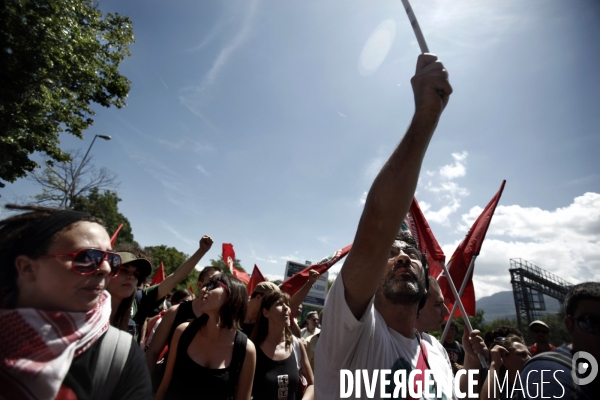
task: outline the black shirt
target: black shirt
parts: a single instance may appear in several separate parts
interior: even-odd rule
[[[252,393],[254,400],[278,400],[282,399],[295,400],[298,385],[299,373],[295,354],[293,350],[291,354],[287,359],[279,361],[275,361],[266,356],[258,344],[256,347],[257,358]]]

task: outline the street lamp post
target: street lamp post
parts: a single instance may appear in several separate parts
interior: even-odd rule
[[[107,135],[95,135],[77,170],[73,177],[71,184],[63,199],[61,203],[61,207],[66,209],[67,205],[67,199],[74,194],[73,193],[75,187],[75,183],[87,157],[97,137],[99,137],[105,140],[111,140],[111,136]]]

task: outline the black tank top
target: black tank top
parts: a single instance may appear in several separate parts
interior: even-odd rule
[[[297,390],[299,375],[295,353],[292,346],[292,353],[287,359],[279,361],[275,361],[266,356],[258,344],[256,350],[257,356],[255,373],[252,390],[253,400],[279,400],[284,399],[291,400],[295,400]]]
[[[247,337],[240,330],[236,332],[230,365],[226,368],[220,369],[208,369],[194,362],[187,354],[188,347],[197,333],[205,322],[205,318],[197,318],[190,324],[182,334],[179,341],[176,360],[170,384],[167,392],[166,399],[171,400],[186,398],[220,400],[227,400],[233,398],[246,352]]]

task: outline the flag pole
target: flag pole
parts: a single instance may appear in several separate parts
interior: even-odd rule
[[[402,0],[403,5],[408,16],[410,22],[415,34],[418,43],[422,54],[429,53],[429,50],[422,32],[418,22],[410,4],[408,0]]]
[[[458,303],[459,306],[465,322],[466,328],[470,334],[473,330],[472,326],[463,305],[459,295],[458,294],[455,286],[448,272],[446,265],[442,263],[442,267],[447,278],[448,283],[452,291],[455,298],[455,303]],[[484,369],[488,369],[488,365],[482,354],[478,353],[478,356],[481,364]],[[450,324],[450,319],[449,319],[446,326],[447,328]]]
[[[468,268],[465,278],[462,283],[459,292],[458,298],[461,299],[465,289],[468,282],[468,278],[472,272],[474,268],[474,264],[475,260],[478,255],[474,255]],[[449,331],[450,322],[453,318],[455,314],[458,307],[458,302],[455,301],[451,312],[449,316],[443,333],[440,340],[443,343],[447,335],[448,329]],[[447,279],[450,279],[452,277],[447,276]]]

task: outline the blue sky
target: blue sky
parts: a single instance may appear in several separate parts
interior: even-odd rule
[[[132,18],[136,42],[119,70],[133,82],[125,109],[96,109],[95,125],[85,133],[84,141],[62,134],[62,149],[87,148],[94,134],[111,134],[113,141],[97,141],[92,151],[95,163],[119,174],[120,209],[132,223],[135,239],[142,245],[169,244],[191,255],[203,233],[212,235],[216,243],[205,259],[218,257],[223,242],[233,243],[238,257],[249,271],[255,263],[271,279],[283,275],[286,260],[315,261],[352,242],[366,193],[376,173],[404,133],[414,109],[410,83],[419,49],[400,1],[306,1],[254,0],[220,2],[216,1],[101,1],[100,10],[118,12]],[[600,278],[600,171],[597,151],[600,147],[600,73],[600,5],[597,1],[517,0],[412,0],[412,4],[430,49],[446,64],[454,91],[424,160],[417,196],[448,259],[480,211],[506,178],[507,185],[476,266],[475,285],[477,298],[510,288],[509,258],[523,258],[572,282]],[[3,203],[35,194],[39,190],[25,179],[2,189]]]

